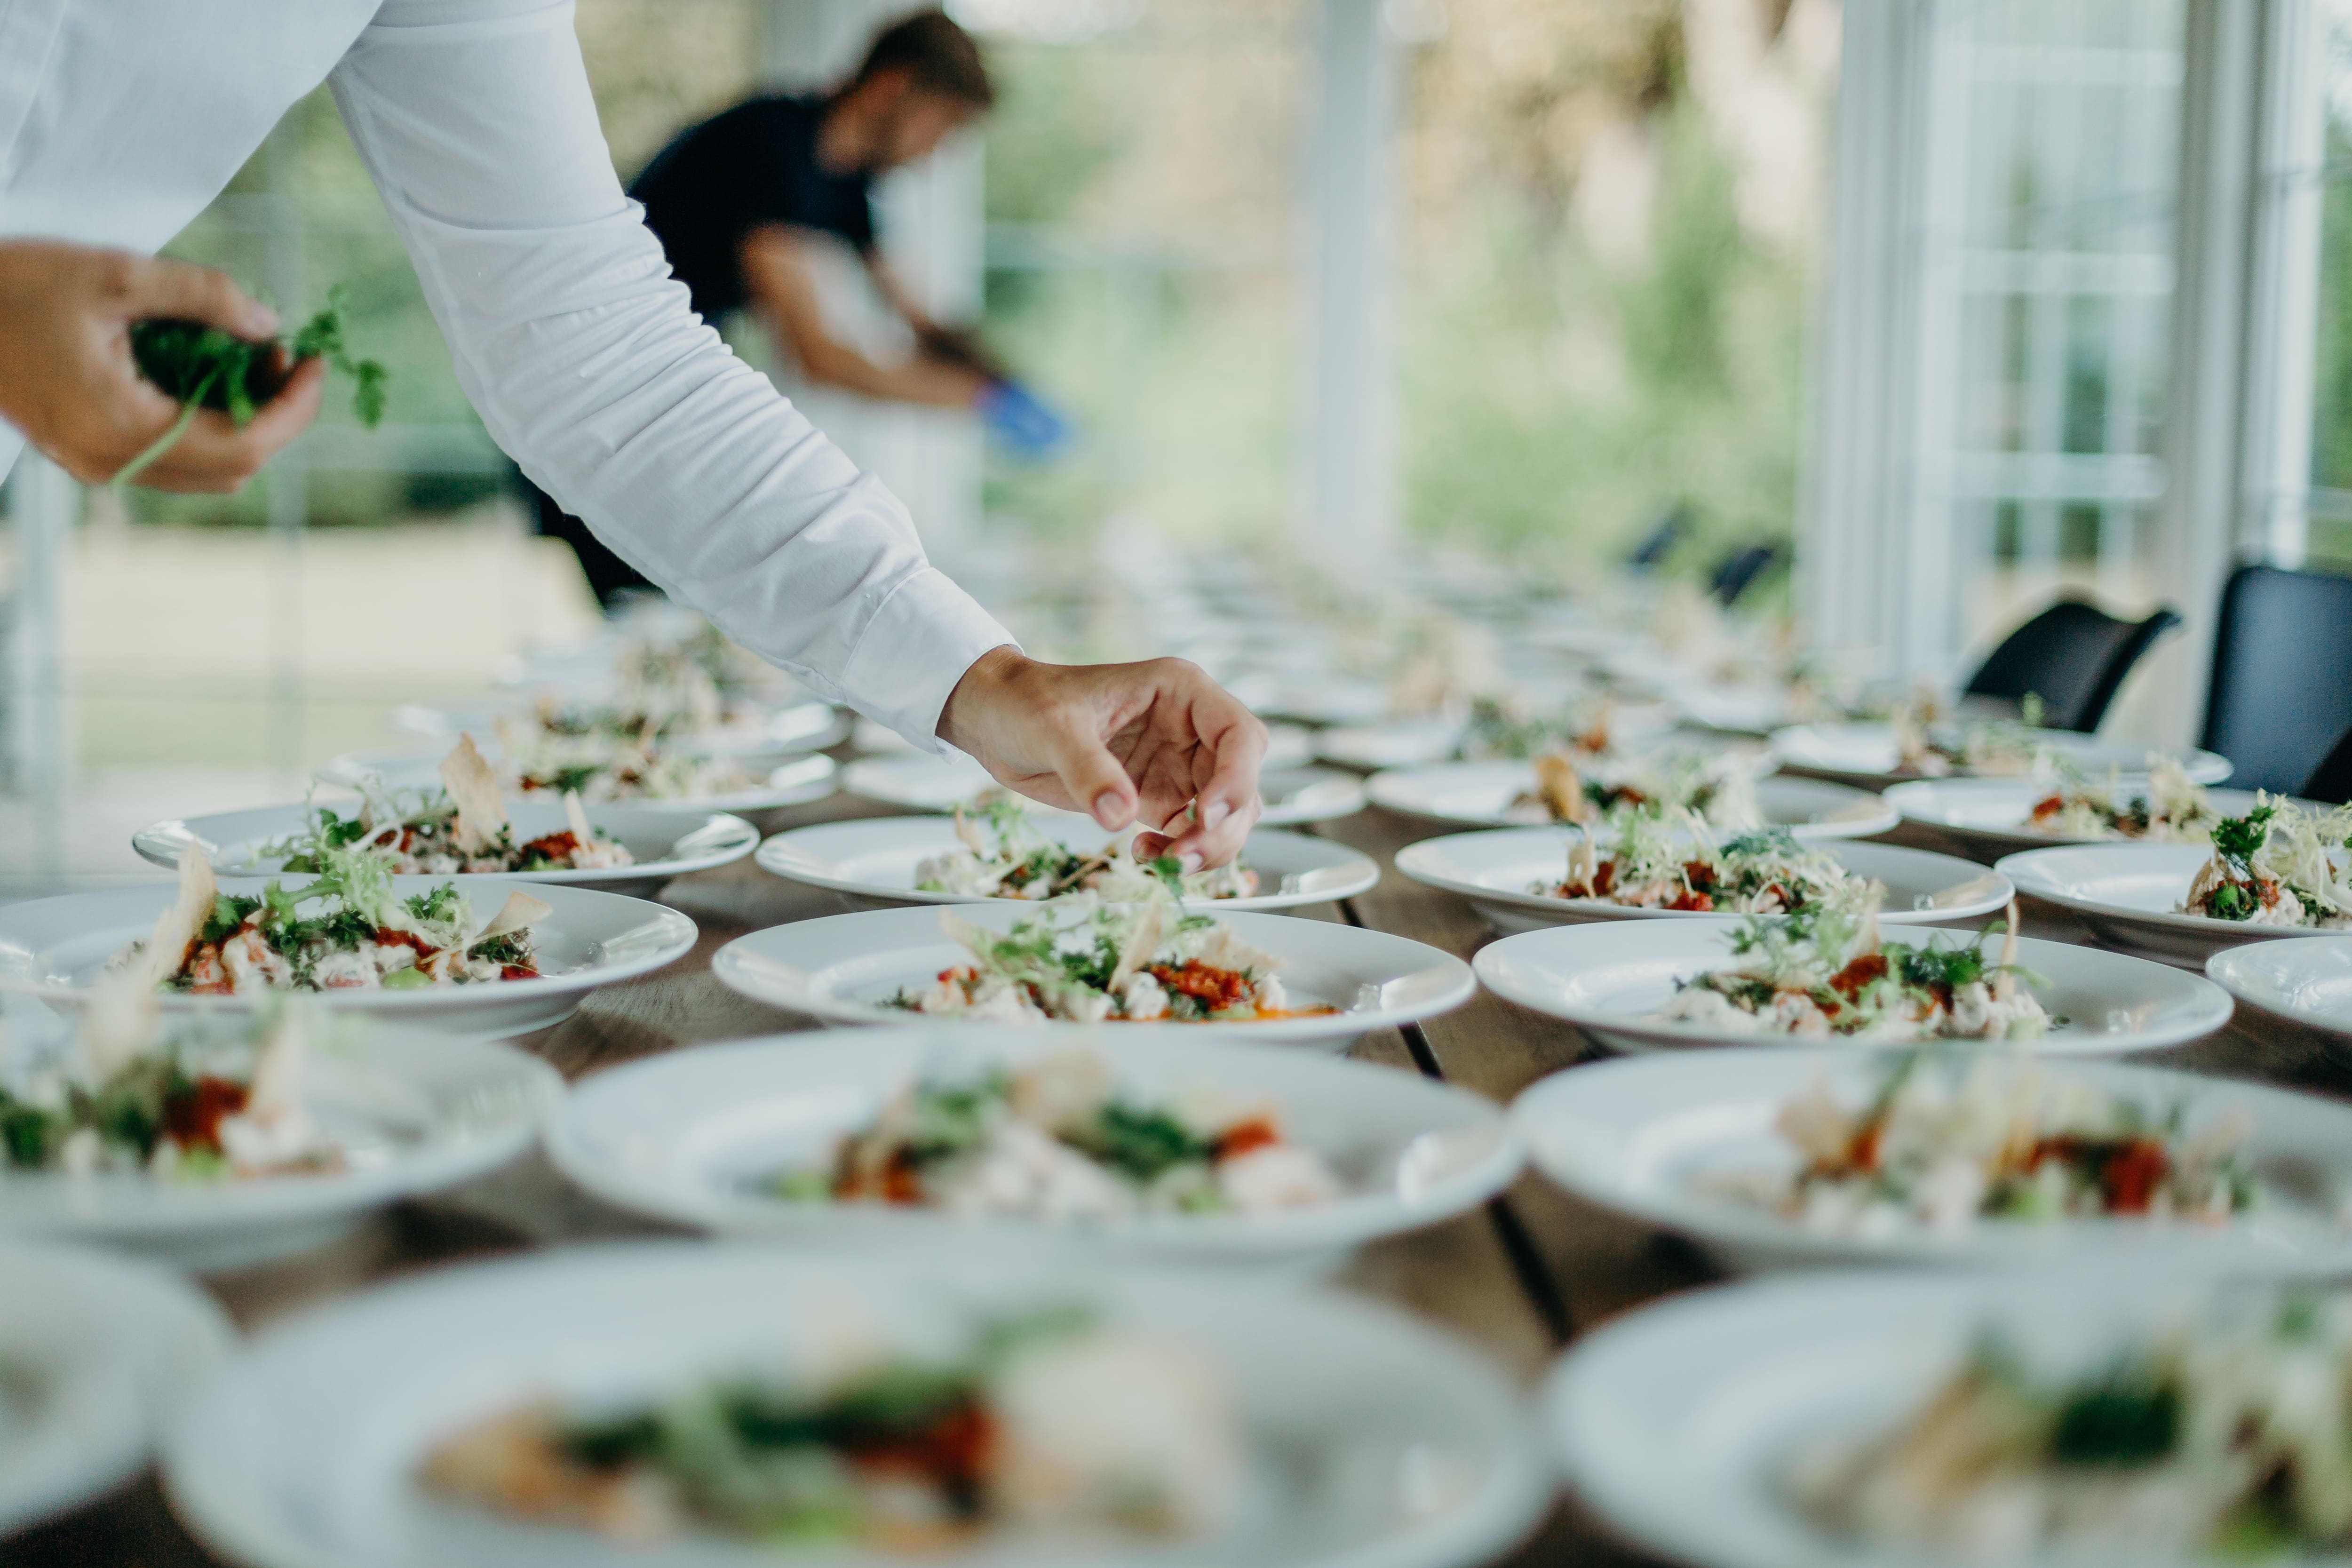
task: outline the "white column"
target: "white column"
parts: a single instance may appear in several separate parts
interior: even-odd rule
[[[37,840],[32,863],[47,877],[62,876],[66,869],[66,805],[70,770],[69,731],[64,684],[62,602],[66,555],[81,504],[81,487],[68,475],[29,446],[19,458],[8,484],[16,559],[15,592],[7,605],[6,646],[0,668],[6,679],[6,753],[12,787],[31,797]]]
[[[976,419],[967,413],[880,401],[834,389],[807,386],[787,371],[779,381],[824,434],[906,501],[929,548],[950,551],[976,530],[980,518],[982,436]],[[876,200],[885,254],[926,311],[951,323],[975,321],[981,309],[983,258],[982,155],[979,136],[966,134],[921,164],[889,176],[877,187]],[[766,0],[761,46],[761,79],[770,89],[805,92],[829,86],[855,68],[877,29],[921,6],[911,0]],[[853,267],[822,268],[818,279],[829,319],[859,346],[884,356],[908,347]]]
[[[1303,424],[1304,522],[1319,542],[1378,549],[1392,532],[1398,509],[1399,463],[1392,420],[1392,144],[1396,118],[1396,50],[1384,23],[1382,0],[1319,0],[1316,24],[1319,85],[1309,137],[1307,209],[1308,218],[1307,407]]]

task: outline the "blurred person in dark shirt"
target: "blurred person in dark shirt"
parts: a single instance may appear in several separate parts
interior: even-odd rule
[[[680,132],[629,186],[698,314],[716,326],[738,310],[752,312],[808,381],[885,400],[977,411],[1003,443],[1027,457],[1047,457],[1067,438],[1062,419],[1011,378],[969,332],[936,322],[919,307],[879,252],[871,191],[879,176],[928,157],[949,137],[976,121],[993,104],[994,89],[974,40],[945,13],[926,10],[884,28],[852,77],[821,95],[758,95]],[[911,329],[917,352],[902,363],[883,364],[835,336],[824,321],[811,250],[825,235],[847,245],[860,259],[883,300]],[[533,492],[541,530],[571,544],[601,603],[649,584],[543,493]]]

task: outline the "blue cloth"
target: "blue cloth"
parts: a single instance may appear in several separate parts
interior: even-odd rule
[[[1068,444],[1072,432],[1066,419],[1026,389],[1012,382],[992,382],[980,395],[976,406],[992,434],[1018,455],[1033,459],[1045,459],[1056,454]]]

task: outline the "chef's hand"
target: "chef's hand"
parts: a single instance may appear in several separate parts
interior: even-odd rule
[[[186,263],[38,239],[0,241],[0,416],[75,478],[89,484],[108,479],[162,436],[180,415],[177,403],[139,374],[130,349],[130,327],[142,319],[197,321],[253,341],[269,337],[279,329],[276,314],[246,296],[223,274]],[[320,405],[326,366],[315,359],[296,368],[284,388],[240,431],[225,413],[202,411],[174,446],[138,475],[135,483],[164,490],[232,493],[312,421]]]
[[[1029,659],[1010,647],[998,647],[975,661],[951,693],[938,727],[939,737],[980,760],[998,781],[1045,804],[1087,814],[1108,830],[1142,822],[1135,850],[1141,859],[1172,854],[1189,870],[1224,864],[1234,857],[1261,812],[1257,778],[1266,745],[1265,729],[1246,709],[1187,660],[1166,658],[1121,665],[1057,666]]]

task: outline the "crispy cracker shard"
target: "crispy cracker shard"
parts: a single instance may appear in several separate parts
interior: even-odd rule
[[[463,735],[440,765],[439,773],[457,813],[454,837],[457,847],[466,855],[478,855],[494,847],[507,826],[498,779],[469,735]]]
[[[158,988],[178,973],[215,907],[219,893],[211,865],[200,846],[191,843],[183,852],[179,865],[179,889],[175,901],[160,915],[134,971],[149,990]]]
[[[468,948],[488,940],[522,931],[544,919],[552,912],[551,905],[522,892],[511,892],[499,913],[467,943]]]
[[[593,841],[593,833],[576,790],[566,789],[562,796],[568,826],[575,838],[575,853],[587,849]]]

